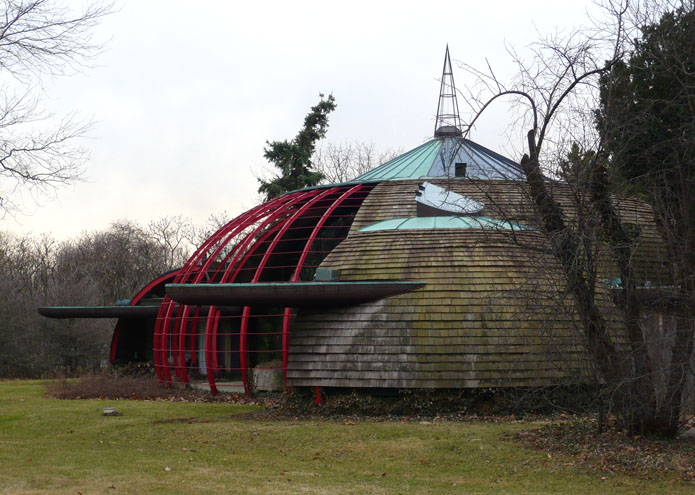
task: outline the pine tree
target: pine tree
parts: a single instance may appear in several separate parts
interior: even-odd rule
[[[279,196],[289,191],[317,185],[323,178],[322,174],[314,170],[311,161],[317,142],[325,136],[328,126],[328,114],[336,108],[335,100],[332,94],[324,99],[324,95],[320,93],[320,102],[314,106],[305,118],[303,127],[293,140],[267,142],[264,151],[264,157],[279,169],[280,174],[270,180],[258,179],[261,184],[258,191],[265,195],[266,201]]]

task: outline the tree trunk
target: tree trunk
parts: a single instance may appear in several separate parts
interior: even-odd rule
[[[680,421],[680,404],[684,375],[675,369],[669,374],[666,403],[660,405],[654,384],[652,366],[639,320],[641,305],[636,288],[636,278],[631,262],[634,239],[624,228],[614,207],[607,188],[603,171],[595,162],[590,185],[590,200],[598,214],[604,237],[618,265],[622,288],[616,299],[624,321],[630,345],[627,353],[616,347],[594,297],[594,288],[583,263],[577,256],[581,240],[578,234],[568,227],[561,207],[550,195],[540,169],[535,143],[535,132],[528,133],[529,153],[521,161],[531,197],[543,228],[549,239],[552,253],[560,263],[567,283],[567,287],[573,298],[582,326],[587,347],[595,361],[599,374],[598,378],[611,398],[611,403],[628,433],[675,435]],[[677,353],[689,353],[692,349],[692,338],[689,343],[684,340],[677,343]],[[686,339],[689,333],[679,331],[679,339]],[[683,356],[674,355],[675,363],[682,363]]]
[[[568,288],[573,297],[582,325],[588,349],[595,360],[600,374],[599,381],[613,383],[616,379],[616,373],[621,366],[616,359],[616,350],[593,296],[593,288],[588,285],[581,262],[577,263],[576,254],[578,250],[579,240],[576,234],[567,227],[561,207],[549,194],[539,165],[535,142],[535,134],[533,130],[528,133],[529,153],[522,158],[521,165],[524,171],[529,191],[544,230],[549,239],[553,255],[560,261],[567,283]]]

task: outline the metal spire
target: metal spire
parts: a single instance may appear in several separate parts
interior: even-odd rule
[[[446,49],[437,112],[434,137],[458,136],[462,135],[462,127],[460,118],[455,86],[454,82],[449,53],[448,43]]]

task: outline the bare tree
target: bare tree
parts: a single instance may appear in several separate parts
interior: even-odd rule
[[[501,98],[511,102],[519,117],[512,123],[511,131],[524,129],[526,150],[519,162],[526,176],[526,188],[535,208],[538,225],[547,237],[551,253],[558,261],[568,292],[572,297],[586,348],[594,362],[597,382],[602,384],[611,405],[629,431],[645,431],[674,435],[678,429],[684,380],[680,379],[665,397],[656,390],[657,377],[677,369],[680,377],[688,366],[689,356],[684,356],[668,370],[655,368],[655,360],[650,358],[650,345],[639,321],[642,310],[634,257],[639,241],[640,228],[635,228],[635,218],[624,214],[619,205],[618,189],[610,181],[601,133],[596,129],[594,118],[599,100],[599,84],[601,75],[609,73],[630,48],[626,41],[639,34],[639,27],[656,12],[667,10],[672,6],[668,1],[660,4],[609,0],[603,6],[609,15],[596,29],[548,37],[532,46],[530,59],[510,51],[518,69],[516,77],[509,83],[499,81],[491,67],[481,71],[469,66],[462,66],[476,77],[477,84],[464,96],[474,113],[467,133],[482,113]],[[605,288],[599,280],[599,274],[606,261],[600,257],[606,246],[618,276],[615,301],[622,317],[617,329],[606,311]],[[572,205],[561,204],[555,196],[549,177],[559,179],[571,190]],[[619,328],[623,329],[628,342],[621,341]]]
[[[378,152],[374,144],[355,141],[337,144],[330,142],[319,145],[312,158],[312,162],[316,170],[324,176],[322,183],[329,184],[346,182],[369,171],[379,165],[394,158],[400,154],[401,150],[388,150],[384,152]]]
[[[0,309],[0,376],[34,377],[55,369],[72,370],[96,366],[105,357],[113,323],[102,320],[77,321],[71,320],[50,320],[39,316],[35,309],[39,306],[58,304],[98,304],[102,302],[96,277],[85,277],[84,263],[82,259],[76,259],[72,250],[48,236],[35,237],[29,236],[17,237],[3,233],[0,237],[0,296],[4,302]]]
[[[76,12],[53,0],[3,0],[0,21],[0,65],[2,77],[0,81],[0,208],[8,212],[22,207],[21,193],[40,194],[50,191],[56,187],[79,179],[86,156],[85,151],[74,144],[76,139],[85,135],[90,125],[75,119],[72,115],[57,117],[45,111],[41,104],[44,97],[45,79],[74,73],[84,68],[101,51],[101,46],[92,39],[92,28],[113,9],[112,3],[93,3]]]
[[[195,228],[190,218],[178,215],[176,216],[165,216],[153,221],[148,224],[147,231],[149,237],[157,243],[161,248],[166,267],[170,269],[181,267],[189,257],[196,245],[192,244],[195,236]]]
[[[205,224],[199,226],[195,226],[188,241],[195,248],[203,244],[207,240],[216,232],[233,218],[226,210],[221,211],[221,212],[210,214],[207,219]]]

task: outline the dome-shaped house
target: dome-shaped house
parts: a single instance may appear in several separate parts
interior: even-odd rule
[[[112,345],[112,360],[149,359],[142,349],[149,346],[160,381],[207,381],[214,394],[220,382],[241,382],[248,387],[453,388],[536,386],[575,381],[591,368],[577,328],[577,317],[543,233],[534,228],[534,211],[517,163],[462,137],[447,50],[434,139],[346,183],[327,185],[290,192],[241,214],[210,237],[180,269],[150,283],[121,314]],[[657,237],[642,204],[627,200],[621,210],[635,222],[643,224],[643,245],[653,247]],[[558,201],[571,213],[572,204],[566,184],[548,182]],[[610,317],[612,310],[609,285],[599,286],[597,297]],[[611,277],[610,263],[606,263],[605,277]],[[116,316],[114,309],[101,313]]]

